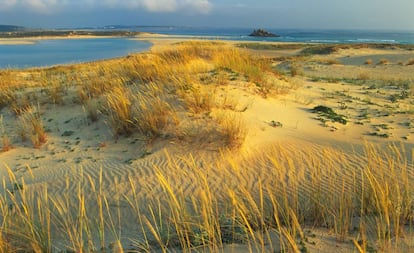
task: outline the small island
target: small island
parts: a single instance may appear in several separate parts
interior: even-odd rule
[[[258,30],[254,30],[249,36],[256,37],[279,37],[281,36],[267,31],[263,29],[256,29]]]

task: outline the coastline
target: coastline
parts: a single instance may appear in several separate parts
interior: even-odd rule
[[[366,43],[373,44],[389,44],[414,45],[414,33],[410,31],[388,30],[381,31],[371,30],[339,30],[291,29],[271,29],[272,32],[281,36],[276,38],[256,37],[248,37],[253,28],[231,28],[195,27],[166,27],[162,28],[158,27],[153,28],[149,27],[136,27],[135,29],[127,30],[93,30],[28,30],[13,32],[4,32],[0,33],[0,38],[35,38],[37,39],[58,37],[59,38],[68,38],[71,36],[82,36],[86,38],[89,36],[106,37],[159,37],[167,37],[175,39],[203,39],[214,40],[237,41],[246,41],[263,42],[268,41],[274,43],[280,42],[295,43],[295,42],[304,43],[341,44],[362,44]]]
[[[54,40],[87,39],[112,38],[127,38],[133,40],[140,40],[149,41],[155,44],[169,44],[179,42],[192,40],[193,41],[211,41],[224,42],[232,44],[241,43],[252,43],[252,42],[264,44],[306,44],[301,42],[279,42],[265,41],[245,40],[239,41],[233,40],[229,40],[217,39],[221,37],[211,36],[182,35],[171,35],[148,33],[137,34],[139,35],[129,36],[107,36],[85,35],[54,36],[38,36],[22,37],[0,38],[0,45],[11,45],[30,44],[34,44],[42,40]]]
[[[9,38],[0,38],[0,45],[26,45],[33,44],[37,43],[37,40],[33,39],[28,39],[30,38],[25,39]]]
[[[101,39],[108,38],[132,38],[134,37],[120,36],[106,36],[86,35],[72,35],[68,36],[42,36],[24,37],[2,38],[0,38],[0,45],[17,45],[34,44],[42,40],[63,40],[82,39],[96,39],[103,38]]]

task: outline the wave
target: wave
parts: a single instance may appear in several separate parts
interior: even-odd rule
[[[314,40],[310,40],[310,42],[321,43],[338,43],[343,42],[338,40],[321,39],[316,39]]]
[[[149,28],[144,28],[150,32],[156,32],[170,34],[175,34],[222,37],[227,40],[237,40],[235,41],[245,40],[279,42],[297,42],[330,43],[377,43],[414,44],[414,32],[380,31],[347,30],[314,30],[292,29],[266,29],[281,36],[277,38],[252,38],[246,35],[251,33],[252,29],[248,28],[218,28],[206,27],[202,28],[192,27],[175,27],[173,30]]]
[[[397,44],[401,43],[399,41],[392,39],[377,39],[359,38],[357,39],[350,39],[346,40],[346,42],[355,43],[384,43]]]

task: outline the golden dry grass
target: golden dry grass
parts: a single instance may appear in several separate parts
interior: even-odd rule
[[[3,115],[0,115],[0,131],[2,142],[2,146],[1,151],[4,152],[8,151],[12,148],[10,139],[6,132],[4,128],[3,121]]]
[[[84,104],[91,120],[95,119],[97,113],[104,118],[118,139],[121,135],[138,134],[153,138],[177,138],[182,140],[213,135],[213,140],[223,140],[222,158],[215,161],[198,159],[189,154],[174,158],[166,152],[166,167],[152,166],[156,182],[146,182],[132,177],[126,183],[130,192],[121,194],[116,201],[104,188],[101,171],[98,178],[85,177],[80,169],[78,180],[66,185],[76,185],[75,197],[66,194],[59,196],[49,194],[46,186],[33,189],[9,170],[9,178],[4,181],[0,201],[0,252],[93,252],[117,248],[122,253],[120,220],[121,206],[135,215],[134,222],[140,233],[128,235],[134,251],[151,252],[155,251],[214,252],[221,251],[226,244],[240,243],[246,245],[250,252],[306,252],[306,228],[327,227],[339,242],[352,241],[359,252],[367,252],[370,245],[378,249],[388,248],[398,250],[403,236],[411,232],[414,213],[412,161],[402,148],[390,145],[385,151],[367,144],[364,155],[350,154],[327,148],[316,149],[285,145],[243,153],[243,144],[247,134],[242,112],[236,112],[237,103],[218,92],[220,86],[235,86],[242,82],[253,85],[252,93],[267,96],[287,91],[277,86],[278,75],[272,71],[270,61],[255,58],[245,52],[218,43],[183,43],[155,52],[133,55],[126,58],[64,67],[18,71],[1,71],[0,107],[9,107],[21,120],[21,138],[30,138],[34,147],[39,147],[47,140],[40,113],[40,106],[50,99],[58,106],[63,100]],[[172,180],[181,178],[190,180],[194,189],[189,195]],[[147,191],[148,198],[143,200],[137,190]],[[219,81],[230,74],[237,80]],[[151,198],[157,186],[162,194]],[[298,69],[292,66],[292,75],[300,74]],[[65,245],[58,248],[54,245],[63,240]],[[254,186],[245,178],[254,178]],[[30,91],[16,92],[23,87]],[[109,247],[108,237],[114,238]],[[105,106],[96,108],[94,102]],[[119,182],[110,182],[116,188]]]
[[[73,103],[83,105],[87,118],[93,122],[97,122],[99,117],[110,126],[114,135],[117,139],[122,135],[141,134],[150,138],[165,136],[190,139],[182,135],[189,133],[211,133],[228,135],[229,124],[225,125],[219,123],[205,124],[210,120],[208,115],[213,111],[220,108],[231,112],[237,110],[235,102],[227,99],[218,102],[218,96],[224,95],[217,87],[238,86],[240,82],[251,84],[250,92],[264,97],[286,91],[287,87],[279,86],[277,73],[272,69],[270,60],[254,57],[247,52],[223,43],[207,42],[187,42],[175,44],[171,47],[160,48],[156,51],[128,56],[124,58],[67,66],[22,70],[1,70],[0,108],[7,107],[22,119],[21,126],[14,134],[20,136],[22,140],[32,139],[36,148],[46,141],[42,133],[37,137],[27,130],[28,120],[23,120],[29,116],[21,117],[35,105],[42,107],[47,104],[66,105]],[[207,129],[199,131],[195,129],[203,126]],[[212,131],[213,127],[218,127],[217,131]],[[233,141],[223,141],[230,145]]]
[[[121,86],[113,88],[111,92],[107,95],[107,112],[106,112],[109,116],[109,122],[113,130],[115,135],[124,134],[130,134],[134,131],[135,121],[133,102],[133,95],[125,88]]]
[[[267,252],[282,251],[295,252],[307,250],[307,234],[303,231],[325,225],[335,235],[338,242],[353,240],[356,248],[366,253],[368,246],[383,249],[397,250],[405,234],[410,232],[413,216],[413,178],[403,150],[392,145],[384,152],[367,144],[363,158],[354,154],[359,164],[347,162],[353,157],[332,149],[310,150],[285,145],[269,147],[266,152],[258,151],[241,154],[224,153],[221,161],[214,163],[200,161],[189,155],[178,158],[170,157],[165,169],[154,166],[155,177],[162,194],[156,198],[147,200],[143,206],[136,190],[146,188],[131,177],[128,184],[132,192],[121,197],[126,204],[122,208],[134,213],[136,225],[142,232],[138,235],[126,235],[134,243],[127,249],[151,252],[158,250],[165,252],[175,249],[195,253],[200,249],[217,251],[229,243],[246,244],[250,252]],[[109,247],[105,237],[115,238],[112,246],[122,247],[117,226],[118,216],[109,203],[110,196],[104,193],[101,173],[98,180],[83,178],[80,172],[79,189],[75,202],[67,196],[50,196],[45,188],[36,194],[32,194],[25,184],[11,173],[4,187],[5,192],[0,197],[2,224],[0,230],[4,236],[0,245],[3,251],[19,249],[25,252],[52,252],[55,240],[66,240],[66,250],[86,252]],[[195,189],[189,196],[167,175],[172,175],[176,178],[185,177],[192,180]],[[241,182],[247,176],[255,176],[257,188]],[[98,207],[98,213],[89,213],[90,205]],[[220,179],[220,183],[208,177],[213,173]],[[59,239],[51,235],[56,228],[60,233]],[[93,199],[86,200],[87,192],[92,190]],[[91,240],[98,235],[100,240]],[[262,175],[264,168],[268,172]],[[198,167],[203,163],[203,168]]]
[[[21,136],[22,140],[30,139],[34,148],[38,148],[47,141],[47,137],[43,122],[41,118],[39,105],[36,107],[30,107],[25,110],[19,117]]]
[[[410,59],[407,63],[406,65],[414,65],[414,59]]]
[[[387,59],[380,59],[378,63],[378,65],[386,65],[390,64],[390,61]]]
[[[373,63],[372,59],[367,59],[365,62],[366,65],[372,65]]]

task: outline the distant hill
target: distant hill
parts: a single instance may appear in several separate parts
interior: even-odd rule
[[[25,30],[25,28],[20,26],[8,25],[0,25],[0,32],[12,32]]]

